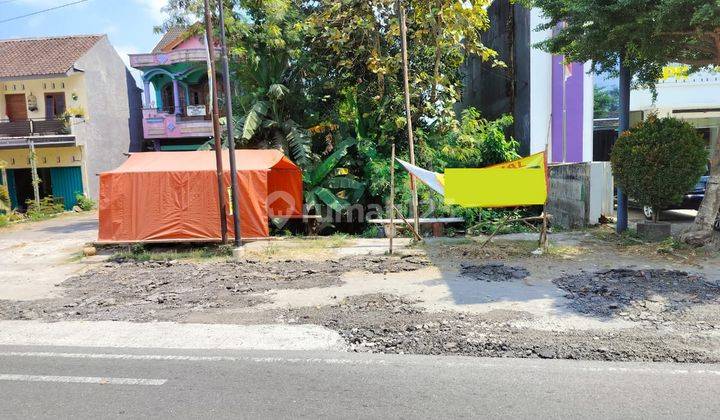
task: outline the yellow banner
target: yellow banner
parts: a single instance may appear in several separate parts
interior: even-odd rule
[[[485,169],[447,169],[445,173],[445,203],[466,207],[510,207],[530,205],[544,205],[547,199],[547,189],[546,176],[544,168],[532,169],[523,169],[489,168]]]
[[[541,168],[545,166],[546,161],[545,156],[545,152],[541,152],[518,160],[503,163],[487,167],[484,169],[497,168],[515,169],[524,168]]]

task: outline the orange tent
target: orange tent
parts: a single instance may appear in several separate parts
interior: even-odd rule
[[[111,243],[179,241],[217,241],[221,240],[215,153],[211,151],[189,152],[153,152],[132,154],[119,168],[100,174],[99,225],[99,242]],[[269,217],[297,217],[302,214],[302,171],[278,150],[237,150],[236,154],[241,233],[243,239],[262,238],[269,236]],[[229,209],[227,214],[229,237],[234,236],[229,194],[230,178],[228,152],[223,157]]]

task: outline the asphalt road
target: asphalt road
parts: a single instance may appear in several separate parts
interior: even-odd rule
[[[631,418],[714,418],[720,410],[720,366],[698,365],[599,363],[595,362],[370,355],[365,354],[290,352],[189,351],[148,349],[108,349],[2,346],[0,351],[0,415],[4,418],[268,418]]]

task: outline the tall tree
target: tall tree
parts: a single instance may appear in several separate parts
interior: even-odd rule
[[[657,42],[666,47],[669,60],[690,65],[691,71],[710,66],[720,68],[720,0],[661,0],[655,12]],[[712,229],[720,209],[720,135],[712,146],[710,173],[704,200],[699,210],[692,229],[682,235],[686,242],[696,245],[703,245],[713,241],[720,244],[720,235]]]

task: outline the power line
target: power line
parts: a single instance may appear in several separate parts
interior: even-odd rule
[[[0,1],[0,5],[1,5],[17,1],[19,0],[2,0],[4,1]]]
[[[51,11],[70,6],[86,2],[89,0],[79,0],[73,2],[64,4],[50,8],[26,14],[3,20],[0,20],[0,23],[4,23],[32,16]],[[9,3],[16,0],[5,0],[5,3]],[[4,4],[4,3],[0,3],[0,4]]]

